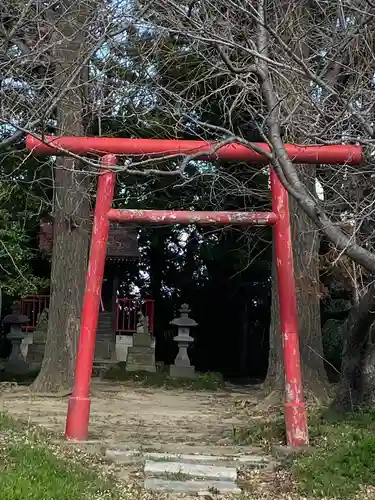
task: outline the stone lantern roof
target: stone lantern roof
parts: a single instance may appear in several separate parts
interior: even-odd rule
[[[188,316],[188,315],[190,311],[188,304],[182,304],[180,310],[179,308],[180,314],[181,312],[180,317],[174,319],[169,323],[172,325],[179,327],[194,327],[198,325],[193,319]]]
[[[3,320],[4,325],[5,324],[14,325],[23,325],[28,323],[29,322],[29,318],[25,315],[21,313],[21,306],[20,302],[17,301],[12,304],[12,313],[5,316]]]

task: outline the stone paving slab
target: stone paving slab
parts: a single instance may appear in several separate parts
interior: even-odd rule
[[[170,454],[182,454],[220,456],[229,458],[237,456],[250,455],[257,455],[267,457],[264,449],[258,446],[240,445],[205,445],[180,443],[158,444],[154,443],[149,448],[147,445],[139,446],[134,442],[121,443],[115,440],[105,442],[108,449],[114,449],[119,451],[132,452],[154,452]],[[179,453],[175,453],[177,449]]]
[[[213,479],[237,481],[237,472],[236,468],[193,463],[165,461],[158,461],[146,460],[144,468],[144,473],[147,475],[176,474],[183,474],[187,476],[208,478]]]
[[[188,463],[202,463],[219,465],[224,465],[234,467],[240,467],[242,466],[255,469],[273,470],[276,464],[270,457],[259,455],[214,455],[165,453],[151,452],[143,452],[140,450],[128,450],[112,448],[105,449],[105,455],[108,459],[125,464],[130,464],[136,461],[152,460],[157,461],[182,461]]]
[[[250,455],[234,456],[211,455],[189,454],[173,454],[163,453],[147,452],[143,455],[146,459],[157,460],[180,460],[186,462],[204,462],[208,463],[227,462],[237,462],[240,464],[247,464],[254,465],[265,466],[270,462],[267,458],[263,456]]]
[[[145,478],[144,487],[146,490],[161,491],[171,491],[183,493],[199,493],[211,496],[212,492],[227,493],[240,494],[241,490],[233,481],[201,481],[195,480],[181,481],[153,478]]]

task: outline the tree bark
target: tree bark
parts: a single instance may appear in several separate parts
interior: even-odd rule
[[[88,176],[82,173],[83,163],[71,158],[57,158],[54,171],[54,237],[53,241],[49,319],[45,353],[40,372],[33,384],[33,389],[37,392],[57,392],[63,389],[70,389],[73,383],[77,344],[79,334],[83,292],[87,268],[89,233],[90,202]],[[62,14],[56,30],[59,34],[55,45],[54,60],[56,66],[55,77],[55,86],[63,89],[71,75],[82,63],[82,52],[85,46],[85,24],[87,17],[87,9],[82,3],[66,0],[62,3],[68,14]],[[83,112],[85,105],[85,88],[87,83],[88,69],[85,63],[77,77],[58,104],[57,111],[58,134],[84,135]]]
[[[372,284],[358,305],[352,308],[350,313],[344,326],[343,333],[345,337],[342,360],[341,375],[340,381],[335,399],[332,404],[329,412],[343,413],[356,410],[362,406],[373,405],[375,401],[375,347],[371,340],[371,332],[373,324],[375,320],[375,285]]]
[[[289,197],[291,224],[298,313],[301,361],[303,381],[305,392],[321,401],[327,399],[328,380],[324,366],[320,314],[319,259],[319,236],[315,226],[309,218],[300,208],[294,199]],[[279,313],[279,305],[277,289],[277,281],[275,261],[275,255],[273,255],[272,288],[269,365],[265,385],[266,389],[273,394],[271,398],[280,398],[284,387],[284,370]],[[300,175],[311,190],[315,190],[315,168],[311,166],[299,166],[298,170]]]

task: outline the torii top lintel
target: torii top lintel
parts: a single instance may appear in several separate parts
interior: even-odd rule
[[[157,158],[175,155],[199,155],[199,160],[211,160],[218,159],[228,161],[241,161],[249,163],[268,163],[268,159],[247,146],[237,143],[226,144],[215,151],[215,143],[203,141],[171,139],[137,139],[94,137],[44,136],[43,141],[29,134],[26,139],[26,146],[27,150],[37,155],[57,155],[64,156],[68,152],[80,155],[94,154],[101,156],[108,154],[122,155],[130,157],[153,157]],[[358,145],[305,145],[284,144],[290,159],[295,163],[308,164],[348,164],[352,165],[359,164],[363,161],[363,148]],[[257,142],[257,146],[269,152],[269,145]]]

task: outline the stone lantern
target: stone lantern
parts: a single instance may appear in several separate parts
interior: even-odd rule
[[[21,313],[21,307],[20,302],[14,302],[12,306],[12,313],[6,316],[3,321],[4,325],[10,325],[10,331],[6,337],[12,342],[12,350],[9,358],[4,367],[5,371],[11,374],[23,375],[29,372],[29,366],[22,355],[21,348],[21,343],[25,336],[25,334],[22,330],[22,326],[26,325],[29,322],[29,318]]]
[[[174,377],[187,378],[195,378],[195,370],[194,366],[191,366],[188,354],[188,347],[194,340],[190,335],[190,328],[198,326],[196,322],[188,316],[190,310],[188,304],[182,304],[180,311],[180,317],[173,319],[170,324],[178,327],[177,336],[173,338],[178,345],[179,350],[175,360],[174,364],[170,366],[170,375]]]

